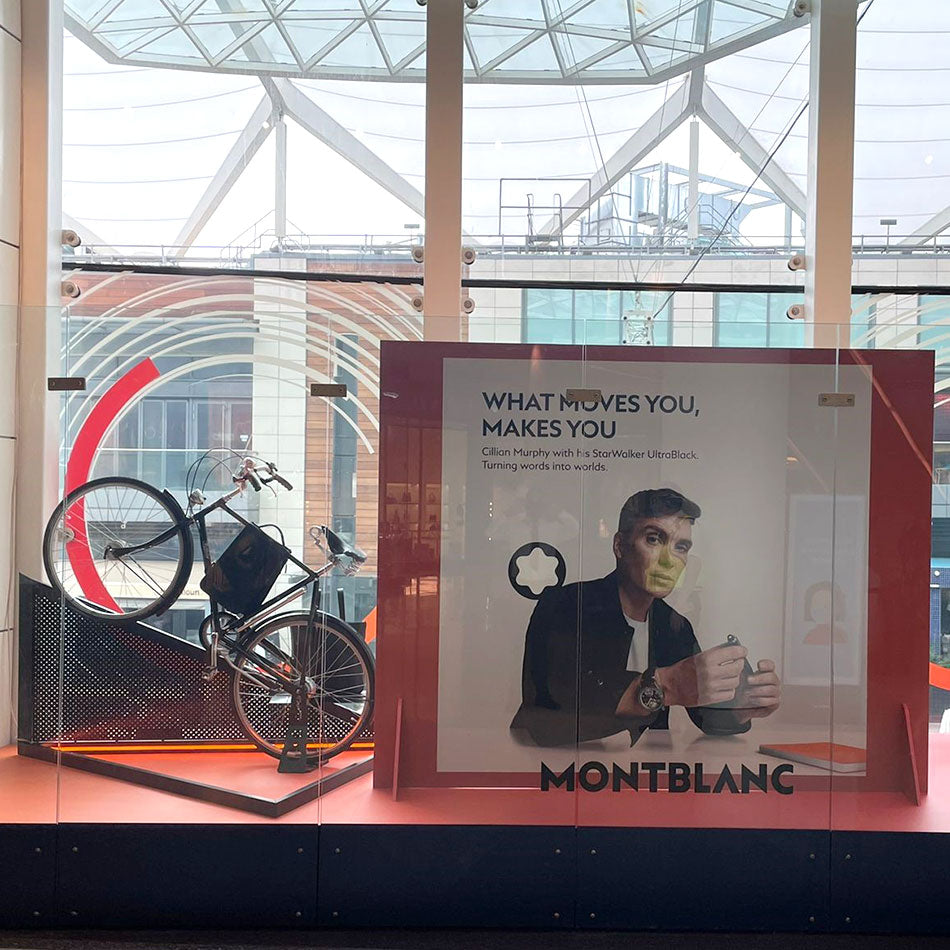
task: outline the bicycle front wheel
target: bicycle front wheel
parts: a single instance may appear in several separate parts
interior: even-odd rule
[[[353,629],[335,617],[318,614],[308,636],[309,614],[296,613],[275,618],[260,629],[243,647],[247,655],[239,657],[233,674],[232,695],[234,710],[247,736],[263,751],[278,758],[281,754],[287,735],[293,697],[286,681],[305,682],[308,690],[307,757],[311,763],[327,759],[347,749],[371,723],[374,705],[374,660],[367,646]]]
[[[193,543],[182,509],[172,497],[135,478],[109,477],[89,481],[69,494],[54,512],[44,533],[43,554],[47,575],[74,609],[88,616],[133,622],[162,613],[178,598],[188,579],[193,560]]]

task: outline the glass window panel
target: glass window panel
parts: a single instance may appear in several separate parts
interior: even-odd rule
[[[231,435],[229,446],[239,451],[250,442],[252,431],[252,406],[250,401],[235,401],[231,406]]]
[[[139,417],[141,406],[135,405],[121,417],[114,430],[116,446],[120,448],[137,448],[139,444]]]
[[[488,0],[480,4],[476,12],[471,19],[476,19],[483,14],[492,17],[504,17],[522,20],[533,20],[542,25],[545,21],[545,12],[542,0]]]
[[[858,348],[873,348],[874,340],[874,328],[876,321],[876,306],[874,295],[868,294],[852,295],[851,338],[851,345]]]
[[[190,27],[195,36],[213,58],[217,56],[236,41],[235,32],[226,24],[194,24]]]
[[[148,399],[143,402],[142,448],[159,448],[164,446],[164,406],[161,400]]]
[[[520,41],[532,34],[530,30],[518,30],[491,25],[478,25],[470,22],[467,27],[468,35],[474,47],[476,55],[482,67],[513,47]]]
[[[168,9],[158,0],[123,0],[120,6],[110,15],[110,20],[118,22],[129,20],[145,20],[158,18],[173,23],[175,22],[170,18]],[[76,5],[70,0],[70,9]],[[100,9],[103,5],[101,1],[97,5]]]
[[[417,50],[425,42],[425,26],[423,21],[398,21],[376,20],[376,26],[385,47],[393,64],[398,63]]]
[[[582,63],[586,60],[613,48],[616,44],[617,39],[591,37],[568,32],[566,33],[554,33],[553,37],[558,46],[562,56],[569,66]]]
[[[787,310],[791,305],[804,302],[804,297],[800,294],[767,295],[769,312],[768,340],[767,345],[773,347],[802,347],[805,343],[805,323],[800,320],[790,320],[787,315]]]
[[[184,400],[170,400],[166,402],[165,411],[166,434],[165,485],[169,488],[183,488],[185,484],[185,473],[189,462],[187,450],[187,429],[188,403]]]
[[[575,341],[590,344],[613,344],[621,342],[621,317],[620,308],[622,293],[615,291],[598,291],[586,290],[575,292],[574,309],[575,320],[574,337]]]
[[[500,65],[501,70],[526,70],[554,72],[560,74],[560,68],[550,40],[547,36],[541,36],[527,46],[503,61]],[[569,64],[573,57],[566,53],[564,55]]]
[[[176,30],[158,36],[158,38],[147,44],[140,52],[143,58],[148,54],[182,57],[191,57],[197,59],[200,54],[188,36],[180,31]]]
[[[716,343],[720,346],[766,346],[768,339],[768,300],[765,294],[719,293],[716,297]]]
[[[713,19],[710,35],[710,42],[715,44],[757,25],[768,22],[769,18],[763,14],[737,7],[716,4]]]
[[[782,313],[783,324],[777,321],[770,323],[768,346],[773,347],[803,347],[805,342],[805,324],[799,320],[790,320]]]
[[[593,0],[595,1],[569,17],[569,23],[573,24],[594,26],[604,28],[629,28],[628,0]]]
[[[348,66],[355,69],[366,68],[385,68],[385,63],[379,48],[371,31],[365,24],[353,33],[327,54],[323,61],[326,65],[339,66]]]
[[[142,412],[142,455],[141,464],[142,478],[150,484],[164,487],[163,461],[165,453],[164,430],[164,404],[162,400],[150,399],[144,401]]]
[[[543,343],[573,343],[572,329],[573,295],[571,290],[548,289],[532,289],[523,291],[524,342]]]
[[[114,444],[117,449],[114,460],[115,474],[131,477],[140,477],[138,448],[140,443],[141,404],[137,404],[121,417],[114,430]],[[103,474],[108,474],[104,469]]]
[[[170,449],[184,449],[187,445],[187,402],[183,400],[168,400],[165,404],[165,446]]]
[[[918,321],[921,326],[927,326],[933,328],[918,332],[918,344],[920,348],[931,349],[935,350],[935,358],[938,363],[945,360],[950,353],[950,299],[942,297],[920,295],[919,300]]]

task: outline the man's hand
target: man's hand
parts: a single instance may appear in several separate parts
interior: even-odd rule
[[[744,646],[719,646],[689,657],[669,667],[656,669],[657,679],[664,692],[666,706],[679,705],[687,707],[705,706],[734,699],[740,680],[747,651]]]
[[[738,719],[742,722],[771,715],[780,706],[781,696],[781,684],[775,669],[774,661],[766,659],[758,661],[756,673],[749,676],[745,686],[740,692],[740,699],[743,708],[737,710]]]

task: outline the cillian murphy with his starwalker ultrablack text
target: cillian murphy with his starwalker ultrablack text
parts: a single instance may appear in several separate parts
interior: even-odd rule
[[[782,688],[772,660],[760,660],[755,671],[746,665],[746,647],[728,644],[701,651],[689,621],[664,602],[684,569],[692,543],[692,528],[700,514],[699,506],[672,489],[662,488],[637,492],[623,504],[612,546],[617,568],[604,578],[549,589],[540,596],[526,631],[522,681],[522,703],[510,726],[515,736],[543,747],[567,745],[629,732],[632,745],[646,729],[667,729],[670,706],[684,706],[694,724],[707,734],[726,735],[747,732],[753,719],[771,715],[779,706]]]

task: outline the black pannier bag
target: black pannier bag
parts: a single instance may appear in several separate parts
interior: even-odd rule
[[[255,525],[246,525],[210,568],[199,584],[201,589],[225,609],[244,615],[254,612],[260,608],[290,555],[290,551]]]

